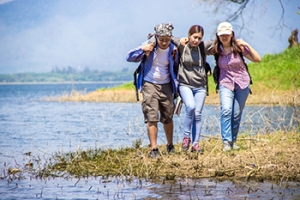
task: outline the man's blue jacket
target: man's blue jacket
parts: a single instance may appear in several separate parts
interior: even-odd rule
[[[138,88],[140,92],[142,92],[143,80],[146,75],[150,70],[154,59],[156,58],[158,45],[157,44],[147,57],[145,56],[145,52],[141,49],[142,45],[143,45],[149,42],[147,41],[146,41],[138,47],[129,51],[125,59],[129,62],[141,62],[142,60],[141,66],[141,70],[139,74],[138,75],[137,88]],[[170,79],[172,80],[172,84],[173,94],[177,95],[178,88],[178,84],[176,75],[174,71],[174,66],[178,66],[178,54],[177,49],[174,44],[170,43],[169,48],[168,58],[169,60],[169,65]]]

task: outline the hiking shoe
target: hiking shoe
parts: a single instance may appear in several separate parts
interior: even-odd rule
[[[191,152],[196,152],[200,154],[203,154],[204,152],[201,148],[200,150],[199,144],[195,144],[197,145],[192,146],[192,148]]]
[[[230,151],[231,149],[231,147],[229,143],[228,142],[224,142],[223,145],[223,152]]]
[[[150,152],[150,157],[152,158],[156,158],[160,156],[160,153],[157,147],[153,148]]]
[[[182,149],[183,151],[187,151],[189,148],[191,141],[191,139],[186,137],[184,137],[182,144]]]
[[[175,149],[173,144],[167,144],[166,149],[167,147],[167,153],[170,154],[175,153]]]
[[[240,148],[238,145],[237,146],[235,142],[233,142],[232,147],[232,149],[237,150],[241,149]]]

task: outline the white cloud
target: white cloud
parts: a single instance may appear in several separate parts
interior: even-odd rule
[[[0,0],[0,5],[5,3],[12,2],[14,0]]]

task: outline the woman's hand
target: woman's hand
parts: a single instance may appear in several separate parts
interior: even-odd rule
[[[245,48],[245,47],[249,49],[249,54],[245,55],[246,58],[253,62],[260,62],[261,60],[261,58],[257,51],[251,46],[248,43],[241,39],[237,39],[236,41],[238,46],[239,46],[243,53]]]
[[[188,41],[188,38],[186,37],[180,39],[180,44],[183,46],[185,46]]]
[[[247,46],[249,44],[247,43],[242,39],[236,39],[237,45],[241,46],[239,45],[243,46]]]
[[[246,46],[247,48],[249,44],[247,43],[242,39],[236,39],[237,44],[241,50],[243,53],[244,51],[244,47]]]

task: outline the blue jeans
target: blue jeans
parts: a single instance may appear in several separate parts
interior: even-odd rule
[[[186,137],[190,138],[191,132],[192,132],[192,139],[191,137],[192,145],[196,145],[199,141],[200,135],[201,134],[202,122],[201,120],[202,112],[203,107],[206,96],[206,89],[204,88],[196,88],[192,89],[188,87],[184,86],[181,85],[179,88],[180,94],[183,101],[185,105],[185,109],[184,126],[183,124],[184,132],[184,137]],[[192,126],[193,128],[193,132],[192,130]]]
[[[243,110],[245,106],[246,101],[250,91],[250,87],[244,88],[246,89],[242,89],[237,85],[235,85],[234,91],[232,91],[225,87],[221,85],[220,85],[219,89],[220,93],[221,109],[220,119],[221,125],[221,134],[223,142],[228,142],[232,144],[232,143],[236,141],[240,125]]]

